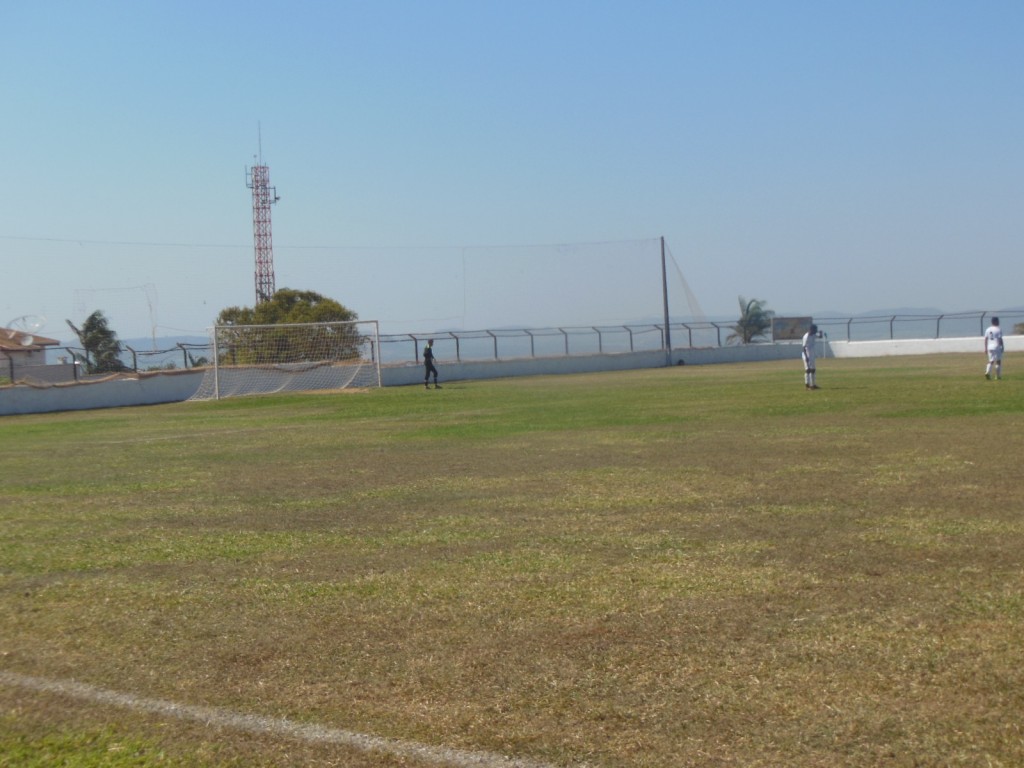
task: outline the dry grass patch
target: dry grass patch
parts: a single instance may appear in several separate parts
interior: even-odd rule
[[[512,754],[566,766],[1011,765],[1024,763],[1017,713],[1024,708],[1017,647],[1024,621],[1022,487],[1013,457],[1023,442],[1021,383],[982,381],[974,357],[947,356],[908,361],[822,361],[822,391],[805,393],[793,364],[760,364],[457,384],[426,400],[417,388],[374,391],[357,398],[286,396],[0,421],[0,454],[18,470],[0,490],[6,538],[0,547],[0,668],[53,679],[73,678],[139,695],[274,716],[437,745]],[[137,765],[107,747],[124,742],[135,752],[165,754],[170,765],[415,765],[405,758],[261,738],[13,692],[0,686],[1,749],[17,748],[26,761],[54,749],[87,765]],[[24,453],[50,458],[29,468]]]

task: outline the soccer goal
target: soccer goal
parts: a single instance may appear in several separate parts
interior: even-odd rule
[[[299,324],[253,325],[231,325],[215,326],[211,336],[212,358],[199,387],[190,400],[204,400],[288,391],[302,391],[377,387],[381,386],[379,331],[377,320]]]

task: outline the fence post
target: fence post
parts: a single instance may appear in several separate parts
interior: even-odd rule
[[[662,281],[663,303],[663,310],[665,327],[664,338],[664,347],[666,355],[666,364],[670,364],[671,360],[671,351],[670,316],[668,296],[668,289],[666,265],[666,252],[665,239],[662,235],[660,239]]]

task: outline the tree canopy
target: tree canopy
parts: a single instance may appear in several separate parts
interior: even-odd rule
[[[732,327],[734,332],[727,337],[727,343],[738,343],[745,344],[750,343],[757,339],[767,336],[771,328],[774,311],[768,309],[764,300],[758,299],[747,300],[743,296],[739,296],[740,318]]]
[[[290,323],[310,323],[351,321],[359,319],[357,313],[347,308],[335,300],[323,296],[315,292],[283,288],[276,291],[271,299],[259,303],[254,307],[232,307],[222,310],[217,319],[217,325],[270,325]]]

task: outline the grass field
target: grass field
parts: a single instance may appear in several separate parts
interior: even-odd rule
[[[798,362],[667,368],[649,371],[452,383],[440,391],[411,387],[345,394],[278,396],[0,419],[0,766],[497,766],[502,754],[528,765],[668,768],[672,766],[1024,766],[1024,481],[1024,357],[1008,355],[1004,381],[986,382],[982,355],[819,361],[819,392],[804,391]],[[392,740],[366,746],[188,717],[139,704],[155,701]],[[418,754],[388,744],[438,748]]]

